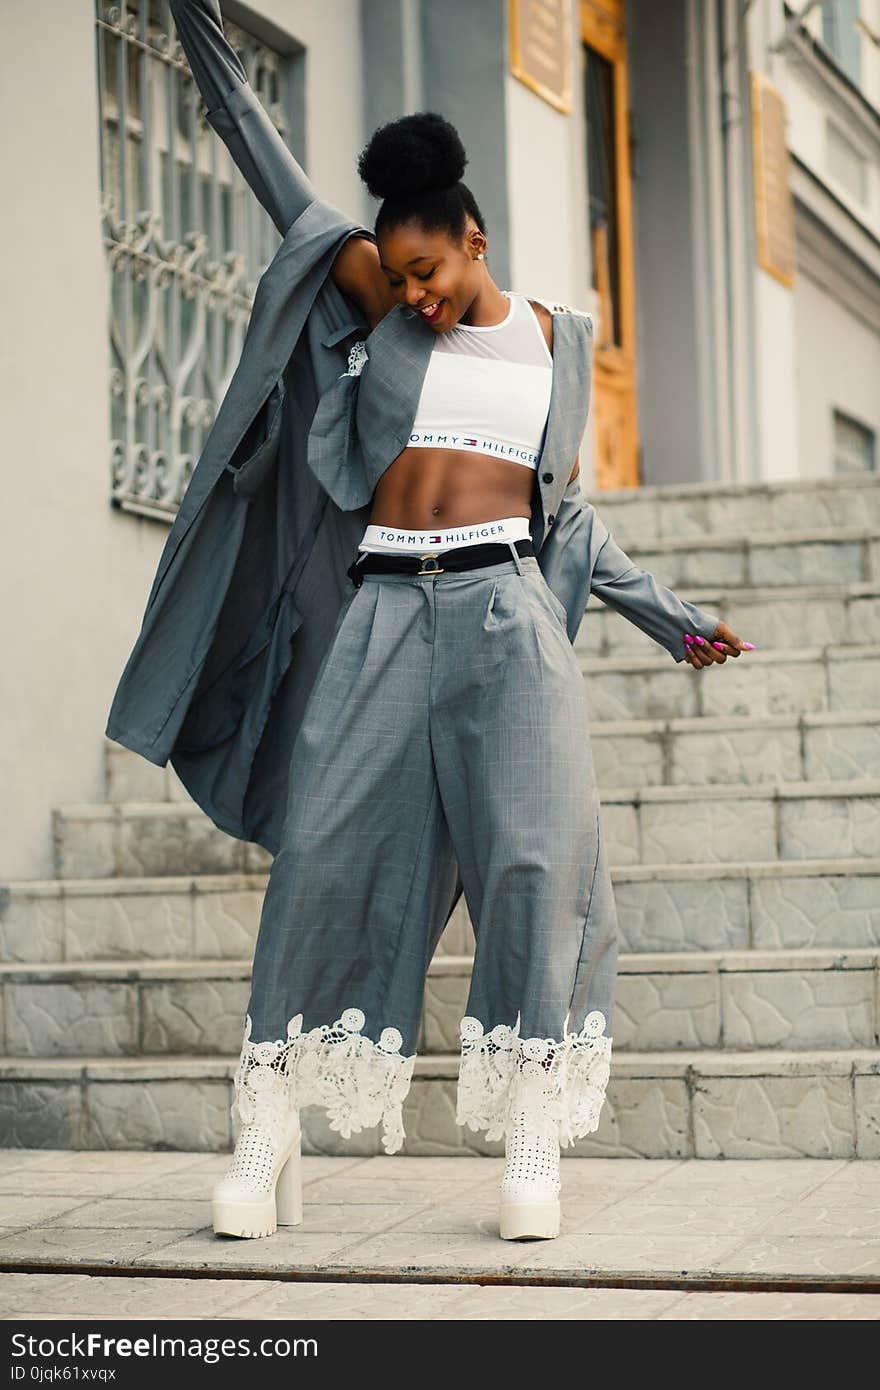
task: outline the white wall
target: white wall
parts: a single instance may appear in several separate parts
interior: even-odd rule
[[[362,122],[360,23],[360,0],[249,0],[267,19],[294,37],[308,49],[306,68],[307,135],[306,168],[319,193],[349,215],[365,221],[371,201],[357,172],[356,160],[365,139]],[[299,159],[304,152],[294,151]]]
[[[567,114],[556,109],[508,71],[506,82],[507,140],[511,282],[507,288],[529,295],[565,303],[597,315],[597,298],[591,286],[587,193],[587,154],[580,88],[582,81],[577,5],[572,7],[572,111]],[[591,411],[580,452],[580,472],[586,490],[594,483],[593,431]]]
[[[585,164],[587,158],[580,144],[577,116],[558,111],[515,77],[507,75],[508,177],[510,208],[512,284],[506,287],[539,297],[559,300],[580,308],[589,308],[588,239]]]
[[[4,316],[2,383],[4,414],[4,535],[0,561],[5,625],[0,772],[4,793],[0,823],[0,870],[6,876],[51,874],[50,805],[98,793],[101,709],[131,615],[125,610],[140,599],[139,585],[129,586],[129,603],[122,602],[116,579],[137,569],[132,562],[144,541],[131,526],[113,526],[108,499],[108,466],[106,293],[98,207],[97,98],[94,79],[94,21],[91,0],[52,5],[48,27],[45,8],[22,0],[5,4],[0,97],[4,130],[2,183],[7,193],[3,218]]]
[[[835,408],[872,427],[880,438],[880,334],[859,321],[833,298],[805,276],[799,276],[795,293],[797,340],[796,372],[800,423],[799,475],[807,477],[827,476],[833,472],[833,412]]]
[[[756,265],[754,287],[757,329],[755,342],[757,397],[760,444],[760,467],[756,479],[771,481],[803,476],[798,425],[799,418],[796,375],[797,352],[794,290],[786,287]]]
[[[5,428],[3,467],[4,525],[0,577],[5,608],[0,773],[4,793],[0,818],[0,876],[6,879],[52,877],[51,808],[62,803],[103,799],[103,731],[114,690],[137,632],[168,526],[113,510],[109,501],[109,462],[107,289],[99,215],[98,120],[93,0],[57,0],[48,7],[29,0],[6,0],[0,72],[0,109],[7,134],[2,153],[4,305],[2,394]],[[325,197],[362,219],[365,195],[354,164],[361,141],[358,1],[266,0],[264,13],[282,28],[296,22],[296,36],[309,47],[307,91],[310,175]]]

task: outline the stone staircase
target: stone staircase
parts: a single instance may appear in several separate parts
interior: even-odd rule
[[[621,935],[611,1083],[599,1130],[567,1153],[655,1157],[880,1157],[880,477],[749,487],[681,486],[592,496],[625,551],[678,593],[723,618],[757,650],[702,673],[679,664],[630,623],[591,598],[579,637]],[[218,1149],[231,1145],[229,1106],[269,855],[219,832],[189,800],[170,768],[160,769],[107,741],[107,802],[59,807],[52,813],[57,878],[0,887],[0,945],[3,1029],[0,1063],[0,1144],[42,1147]],[[465,1008],[473,939],[463,902],[451,922],[429,973],[417,1066],[405,1110],[406,1154],[502,1153],[454,1121],[459,1019]],[[311,1108],[303,1114],[306,1152],[382,1153],[376,1130],[343,1139]]]

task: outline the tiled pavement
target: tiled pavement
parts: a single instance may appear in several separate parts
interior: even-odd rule
[[[210,1226],[210,1187],[229,1162],[228,1153],[0,1149],[0,1316],[6,1320],[59,1317],[322,1319],[874,1319],[880,1316],[880,1160],[563,1159],[563,1233],[554,1241],[506,1242],[498,1238],[496,1193],[503,1162],[499,1158],[304,1157],[304,1224],[258,1241],[216,1237]]]

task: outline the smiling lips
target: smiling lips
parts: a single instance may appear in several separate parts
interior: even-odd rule
[[[441,300],[436,302],[427,309],[422,309],[419,311],[426,320],[430,321],[438,316],[442,305],[444,301]]]

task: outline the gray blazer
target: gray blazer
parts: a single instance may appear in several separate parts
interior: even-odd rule
[[[340,606],[353,589],[346,570],[356,555],[378,478],[406,445],[435,334],[417,315],[398,304],[373,329],[329,276],[333,261],[347,238],[374,234],[319,196],[262,108],[224,35],[217,0],[170,0],[178,33],[207,106],[207,117],[284,238],[258,284],[241,356],[164,545],[137,638],[114,694],[105,734],[161,767],[170,760],[190,795],[220,829],[277,853],[286,808],[289,757],[319,665],[330,643]],[[553,304],[553,379],[549,414],[533,488],[531,533],[540,569],[566,610],[569,639],[574,642],[591,592],[654,638],[678,661],[684,660],[684,631],[710,639],[719,620],[678,597],[629,560],[584,495],[579,478],[567,482],[587,422],[593,326],[588,315]]]

